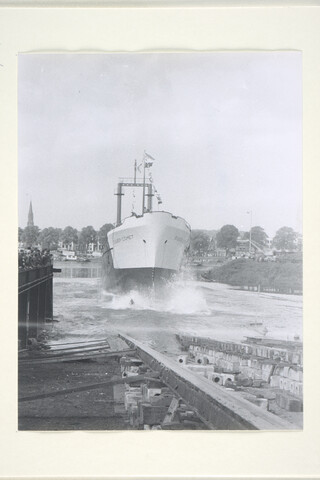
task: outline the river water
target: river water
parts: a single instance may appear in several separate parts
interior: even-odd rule
[[[79,339],[105,338],[111,333],[120,332],[125,333],[169,355],[176,355],[180,350],[174,335],[178,333],[209,337],[222,340],[241,341],[247,336],[261,336],[272,338],[292,340],[298,334],[302,340],[302,296],[242,291],[223,284],[209,283],[194,280],[188,275],[180,279],[165,291],[165,295],[159,298],[151,294],[143,294],[134,290],[125,294],[115,294],[104,289],[99,264],[88,264],[73,267],[69,264],[56,265],[62,268],[62,273],[54,275],[54,314],[60,322],[53,323],[51,336],[57,340],[68,338],[73,340]]]

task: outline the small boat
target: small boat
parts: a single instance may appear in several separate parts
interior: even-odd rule
[[[61,260],[66,261],[77,261],[77,257],[72,255],[66,255],[68,256],[63,256],[65,257]]]

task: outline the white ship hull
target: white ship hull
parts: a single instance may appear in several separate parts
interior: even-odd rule
[[[106,276],[109,277],[109,284],[114,284],[122,286],[129,283],[131,289],[134,285],[134,281],[138,284],[150,285],[169,278],[180,270],[186,250],[189,246],[190,238],[190,228],[186,221],[167,212],[149,212],[141,216],[132,216],[127,218],[117,227],[108,233],[109,250],[105,257],[107,268]]]

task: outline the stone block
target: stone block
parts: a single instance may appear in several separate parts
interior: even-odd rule
[[[168,408],[170,405],[173,395],[171,394],[163,394],[162,392],[162,394],[158,396],[154,396],[150,398],[150,403],[155,406],[162,406],[166,408]]]
[[[124,402],[126,410],[130,409],[130,405],[137,405],[138,402],[141,398],[141,394],[137,393],[132,393],[126,392],[125,397],[125,402]]]
[[[236,385],[238,386],[242,386],[247,387],[252,386],[253,382],[252,378],[250,378],[247,376],[243,374],[240,374],[235,377]]]
[[[303,404],[301,400],[288,395],[282,393],[278,393],[276,396],[276,402],[279,407],[292,412],[302,412],[303,410]]]
[[[167,407],[163,406],[156,406],[152,405],[149,403],[141,403],[140,406],[140,423],[146,425],[150,425],[152,426],[161,424],[167,412]]]
[[[272,377],[271,375],[270,382],[270,386],[275,388],[279,388],[280,384],[280,377],[277,375],[273,375]]]
[[[294,394],[301,397],[303,396],[303,384],[300,382],[295,382],[295,389]]]
[[[185,365],[187,363],[188,355],[179,355],[177,359],[178,363],[182,365]]]
[[[149,402],[152,397],[161,395],[161,388],[148,388],[145,384],[142,389],[143,400]]]

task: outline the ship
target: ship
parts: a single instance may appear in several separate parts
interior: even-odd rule
[[[134,163],[134,179],[123,179],[118,183],[116,195],[117,199],[117,220],[114,228],[107,233],[107,248],[103,255],[103,270],[106,289],[113,289],[127,291],[135,289],[148,288],[156,289],[172,282],[180,270],[190,245],[190,239],[191,229],[186,220],[167,211],[159,210],[162,200],[154,185],[150,169],[155,159],[145,152],[140,166]],[[142,207],[140,212],[132,211],[130,216],[122,219],[122,201],[126,187],[142,188]],[[137,170],[143,168],[143,179],[137,179]],[[154,197],[158,200],[158,210],[153,209]],[[148,180],[145,178],[148,173]]]

